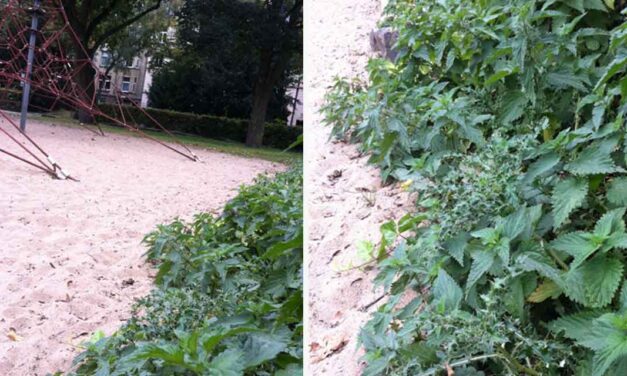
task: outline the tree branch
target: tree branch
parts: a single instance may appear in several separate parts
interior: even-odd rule
[[[131,25],[143,17],[152,12],[156,10],[161,6],[162,0],[156,0],[154,4],[143,11],[132,17],[124,21],[117,25],[110,28],[103,33],[103,35],[98,38],[94,44],[90,49],[90,53],[92,53],[98,49],[108,38],[127,27]]]
[[[98,25],[113,12],[119,1],[120,0],[112,0],[107,7],[90,22],[88,24],[86,28],[86,35],[91,36]]]

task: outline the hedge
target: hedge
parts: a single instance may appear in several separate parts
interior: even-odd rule
[[[245,142],[249,121],[242,119],[237,119],[207,115],[202,115],[150,108],[145,108],[146,112],[155,119],[165,128],[171,131],[195,135],[208,138],[241,142]],[[275,122],[266,124],[264,136],[263,145],[274,148],[285,149],[294,143],[303,132],[303,127],[289,127],[284,123]],[[124,106],[126,121],[151,128],[157,127],[142,111],[134,107]],[[99,107],[101,111],[110,116],[118,118],[117,111],[118,106],[102,103]],[[111,122],[105,118],[99,116],[98,121],[105,123]]]

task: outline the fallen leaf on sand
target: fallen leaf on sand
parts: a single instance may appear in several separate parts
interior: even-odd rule
[[[8,339],[14,342],[18,342],[23,340],[23,337],[19,336],[16,332],[14,328],[10,328],[8,333],[7,334]]]
[[[328,337],[324,338],[322,346],[318,343],[313,343],[309,346],[312,350],[312,361],[315,363],[319,362],[329,357],[342,351],[349,341],[349,339],[342,336],[336,336],[332,337]]]

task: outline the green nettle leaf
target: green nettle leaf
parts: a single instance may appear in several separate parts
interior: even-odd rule
[[[619,315],[612,313],[608,313],[593,321],[592,328],[596,333],[599,340],[592,343],[594,346],[595,354],[593,360],[593,376],[603,376],[618,362],[623,360],[627,355],[627,317],[624,315]]]
[[[461,265],[459,266],[464,266],[464,254],[466,246],[470,237],[467,233],[463,233],[446,242],[445,247],[450,255]]]
[[[242,361],[244,354],[241,350],[235,349],[228,349],[219,354],[211,361],[207,370],[209,374],[219,376],[240,376],[244,374],[244,364]]]
[[[281,352],[285,351],[290,340],[290,332],[273,334],[265,333],[252,333],[248,334],[241,348],[241,352],[245,355],[239,360],[246,368],[255,367],[269,360],[273,359]]]
[[[592,326],[592,322],[600,316],[596,311],[584,311],[584,312],[562,317],[550,323],[549,328],[554,332],[559,333],[561,332],[565,336],[576,341],[582,345],[592,349],[602,348],[603,344],[603,340]]]
[[[492,266],[495,260],[496,256],[493,252],[487,251],[479,251],[472,254],[473,260],[466,284],[466,291],[470,290],[478,281]]]
[[[609,173],[615,172],[618,170],[611,157],[611,149],[599,147],[599,144],[592,144],[582,151],[580,155],[566,166],[566,170],[576,175],[587,175]]]
[[[574,88],[580,91],[586,91],[587,87],[589,83],[586,77],[576,75],[572,73],[568,72],[555,72],[547,74],[547,82],[552,86],[561,89],[570,88],[568,87]]]
[[[594,234],[601,237],[608,237],[610,234],[615,232],[622,233],[625,231],[625,224],[623,218],[625,214],[626,208],[620,208],[609,211],[603,215],[595,225]]]
[[[357,134],[353,139],[374,156],[387,152],[389,175],[400,181],[425,177],[428,183],[413,186],[421,195],[418,206],[430,219],[406,232],[404,256],[381,260],[378,281],[387,287],[393,284],[392,299],[375,313],[367,326],[370,336],[364,358],[368,374],[446,374],[446,363],[459,375],[492,374],[516,374],[622,376],[627,374],[627,355],[621,341],[627,336],[627,283],[625,278],[627,235],[624,217],[627,204],[627,143],[626,135],[627,97],[627,25],[624,7],[615,0],[479,1],[391,1],[384,22],[399,32],[396,47],[400,53],[392,68],[381,69],[381,63],[371,63],[368,87],[331,93],[336,97],[327,116],[344,137]],[[411,139],[405,146],[398,140],[387,149],[381,125],[364,123],[375,110],[378,117],[398,116]],[[398,307],[405,291],[431,280],[431,305],[399,318]],[[548,318],[580,312],[553,322],[553,334],[547,336],[542,327]],[[422,360],[417,341],[436,353],[436,360]],[[481,358],[496,352],[502,356]],[[626,315],[623,321],[614,310]],[[599,318],[610,311],[614,316]],[[481,361],[468,361],[477,355]]]
[[[540,275],[555,281],[561,280],[561,272],[557,269],[553,260],[546,255],[534,252],[526,252],[517,257],[517,262],[524,271],[535,271]]]
[[[553,208],[552,212],[554,219],[554,227],[559,228],[568,218],[572,211],[582,205],[588,193],[588,180],[580,178],[568,178],[556,184],[552,196],[552,200]]]
[[[500,110],[500,115],[497,120],[501,123],[507,124],[512,122],[520,118],[524,113],[525,107],[528,103],[528,99],[526,95],[522,92],[518,91],[513,91],[515,92],[510,92],[504,97],[502,107]]]
[[[620,177],[612,180],[608,189],[607,194],[607,200],[616,205],[623,206],[627,206],[627,177]]]
[[[584,0],[584,7],[585,9],[598,10],[602,11],[607,12],[607,8],[606,5],[603,0]]]
[[[497,71],[486,79],[485,84],[485,86],[489,86],[514,73],[518,71],[517,69],[506,68]]]
[[[604,255],[600,255],[583,264],[581,268],[584,278],[585,287],[587,302],[586,306],[593,308],[597,307],[599,308],[604,307],[610,303],[615,295],[623,279],[623,265],[621,261],[613,257],[608,257]]]
[[[607,68],[603,76],[599,80],[594,89],[596,91],[599,87],[607,82],[614,76],[627,67],[627,55],[623,55],[617,57]]]
[[[584,232],[572,232],[560,236],[550,244],[553,248],[567,253],[574,257],[580,257],[584,255],[589,255],[596,250],[600,248],[600,244],[595,244],[589,240],[589,234]]]
[[[554,152],[552,152],[544,155],[530,165],[524,178],[524,182],[531,182],[537,177],[549,171],[555,167],[560,161],[560,155]]]
[[[463,292],[461,288],[457,283],[444,269],[439,269],[438,276],[433,286],[433,292],[434,300],[438,305],[442,304],[446,312],[452,311],[458,309],[461,303],[463,296]]]
[[[626,279],[623,283],[621,290],[619,302],[620,306],[620,309],[622,313],[627,313],[627,281]]]

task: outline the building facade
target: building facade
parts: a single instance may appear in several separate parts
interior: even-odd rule
[[[116,64],[115,68],[110,69],[112,54],[105,50],[102,50],[97,52],[94,58],[96,66],[100,69],[102,80],[97,84],[100,91],[100,100],[105,103],[116,103],[116,91],[124,98],[127,98],[139,104],[143,102],[144,94],[150,89],[146,87],[146,78],[148,71],[149,58],[142,56],[135,57],[131,60]]]

